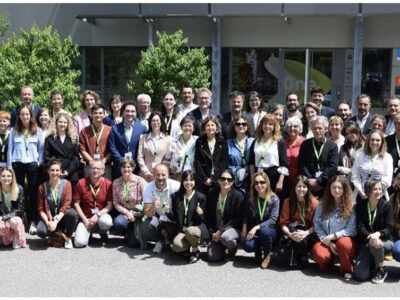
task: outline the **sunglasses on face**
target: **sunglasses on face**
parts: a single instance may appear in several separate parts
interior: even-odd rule
[[[263,185],[266,184],[266,181],[255,181],[254,184],[255,186],[259,185]]]
[[[223,182],[225,181],[228,182],[233,182],[233,178],[224,177],[220,177],[219,180]]]
[[[240,127],[247,127],[247,123],[243,122],[237,122],[236,121],[235,126]]]

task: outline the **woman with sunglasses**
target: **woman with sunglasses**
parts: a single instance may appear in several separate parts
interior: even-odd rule
[[[67,180],[62,178],[62,161],[58,159],[52,159],[48,162],[47,169],[49,180],[39,186],[38,193],[38,211],[41,219],[38,224],[37,228],[38,236],[42,238],[47,238],[59,230],[65,234],[65,240],[64,247],[71,250],[73,246],[71,238],[78,222],[77,214],[71,209],[72,193],[71,183]]]
[[[276,226],[279,215],[279,199],[272,191],[268,176],[263,172],[257,172],[253,175],[250,193],[250,197],[248,210],[245,216],[241,234],[241,239],[244,240],[243,247],[246,252],[254,252],[257,263],[260,263],[260,267],[264,269],[268,268],[270,262],[271,256],[272,245],[277,236],[277,231]]]
[[[340,266],[340,272],[347,280],[351,279],[354,268],[352,262],[356,252],[357,244],[353,237],[356,235],[356,218],[355,211],[353,207],[355,202],[349,182],[343,175],[335,175],[329,181],[322,198],[318,205],[313,219],[315,231],[319,240],[313,247],[313,258],[318,264],[321,271],[327,272],[333,269],[334,255],[338,255]]]
[[[4,167],[0,169],[0,236],[1,238],[0,243],[6,246],[12,243],[13,248],[16,249],[26,246],[25,232],[23,219],[25,219],[24,210],[24,191],[22,187],[17,184],[15,173],[11,167]]]
[[[226,249],[229,250],[225,260],[233,260],[237,250],[237,242],[239,238],[239,232],[242,228],[243,212],[242,201],[243,203],[243,195],[232,186],[234,180],[232,172],[229,170],[223,170],[218,179],[218,186],[210,191],[210,193],[207,199],[206,209],[207,213],[206,218],[206,223],[211,240],[211,241],[207,249],[208,260],[212,262],[220,261],[225,257]]]
[[[245,195],[245,199],[247,199],[248,190],[250,183],[250,172],[248,164],[250,156],[250,148],[254,140],[251,130],[251,125],[247,117],[242,115],[237,119],[232,121],[230,125],[229,131],[233,136],[227,141],[228,149],[228,161],[227,168],[231,170],[234,175],[235,179],[235,188],[241,191]]]
[[[288,240],[289,252],[289,266],[294,267],[302,268],[308,265],[308,254],[311,250],[316,240],[316,236],[314,233],[313,219],[318,202],[318,201],[311,193],[311,187],[306,177],[302,175],[296,177],[293,183],[290,197],[284,201],[280,216],[279,225],[282,231]]]
[[[288,193],[286,188],[287,180],[287,176],[289,175],[286,148],[284,140],[282,139],[279,122],[273,114],[266,114],[262,120],[255,134],[255,140],[252,145],[250,151],[250,157],[249,161],[250,173],[253,178],[254,172],[265,172],[269,179],[272,191],[276,193],[283,200]]]
[[[187,170],[182,173],[182,177],[180,189],[176,193],[172,195],[172,209],[167,208],[167,215],[169,219],[176,222],[179,232],[175,237],[172,244],[172,250],[177,253],[183,253],[188,259],[188,263],[194,263],[198,261],[200,253],[199,246],[201,239],[208,236],[207,228],[204,223],[204,219],[206,204],[206,197],[201,193],[195,190],[195,179],[194,174],[191,170]]]
[[[222,128],[217,116],[213,115],[208,115],[203,121],[201,125],[201,130],[205,133],[196,140],[195,149],[195,160],[194,164],[195,170],[196,181],[198,185],[198,190],[208,197],[209,191],[212,188],[217,186],[217,178],[219,178],[221,173],[226,167],[228,156],[227,144],[226,142],[220,133]]]

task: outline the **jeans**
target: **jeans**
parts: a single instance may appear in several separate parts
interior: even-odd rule
[[[134,222],[131,222],[127,219],[126,219],[124,215],[120,214],[115,218],[114,219],[114,227],[117,232],[120,235],[124,235],[127,231],[128,235],[128,245],[131,247],[140,247],[140,244],[135,235],[134,228]]]
[[[392,253],[393,257],[396,261],[400,262],[400,239],[398,239],[394,244],[392,249]]]
[[[254,235],[252,239],[248,241],[246,239],[243,243],[243,249],[247,252],[261,252],[263,249],[265,254],[269,254],[271,251],[272,245],[275,240],[277,236],[277,232],[275,229],[268,227],[263,227]]]
[[[219,261],[223,259],[225,255],[225,249],[227,248],[230,253],[232,253],[236,252],[237,246],[237,241],[239,238],[239,233],[236,229],[232,228],[230,228],[225,231],[224,231],[220,237],[220,238],[219,242],[217,242],[211,241],[211,242],[208,247],[207,252],[208,260],[212,262],[214,262]]]
[[[65,213],[63,217],[57,225],[56,231],[58,229],[59,229],[63,231],[69,239],[72,235],[75,230],[76,226],[78,222],[78,215],[75,210],[71,209],[70,209],[65,212]],[[50,235],[51,232],[48,231],[47,227],[43,221],[39,221],[38,225],[37,226],[37,233],[39,237],[44,238]]]

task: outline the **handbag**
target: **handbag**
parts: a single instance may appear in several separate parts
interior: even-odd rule
[[[50,246],[53,247],[58,248],[63,247],[66,241],[67,241],[67,237],[66,236],[62,231],[58,229],[58,230],[52,233],[50,239],[51,237],[51,241]]]

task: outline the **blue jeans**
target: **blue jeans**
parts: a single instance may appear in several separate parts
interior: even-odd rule
[[[124,215],[120,214],[114,219],[114,227],[116,230],[118,234],[123,235],[127,232],[128,232],[128,245],[131,247],[140,247],[140,244],[135,235],[134,228],[134,223],[125,218]]]
[[[247,252],[259,252],[263,249],[265,254],[269,254],[271,251],[272,245],[277,236],[277,232],[275,229],[267,227],[263,227],[254,235],[252,239],[248,241],[246,239],[243,243],[243,249]]]
[[[394,244],[392,250],[392,255],[395,260],[399,262],[400,262],[400,239],[398,239]]]

